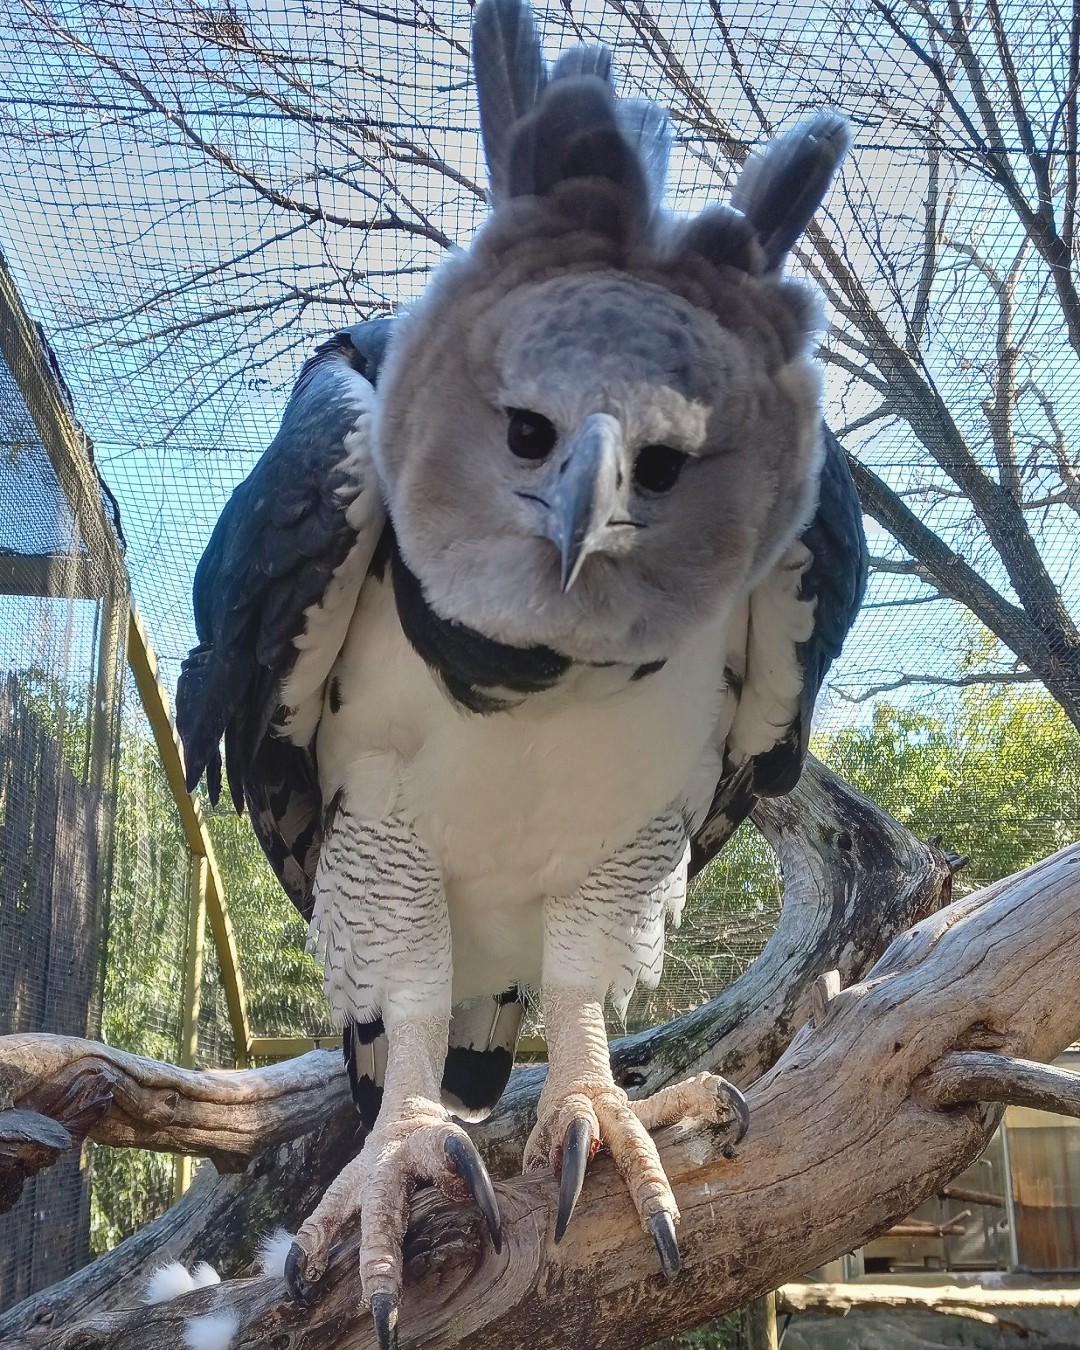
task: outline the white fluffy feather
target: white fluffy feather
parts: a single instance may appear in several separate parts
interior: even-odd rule
[[[257,1266],[261,1274],[284,1277],[285,1261],[294,1239],[293,1235],[282,1228],[279,1228],[272,1233],[264,1237],[260,1243],[256,1260]]]
[[[192,1317],[186,1320],[184,1329],[185,1343],[189,1350],[229,1350],[241,1323],[234,1312],[222,1312]]]
[[[192,1273],[177,1260],[161,1266],[153,1272],[148,1281],[144,1292],[143,1301],[149,1305],[164,1302],[189,1292],[196,1287]]]
[[[222,1283],[218,1271],[207,1262],[203,1261],[197,1264],[191,1271],[191,1276],[194,1288],[203,1288]]]

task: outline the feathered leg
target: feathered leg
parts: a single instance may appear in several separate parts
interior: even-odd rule
[[[311,942],[325,962],[327,992],[337,1012],[361,1024],[381,1015],[387,1040],[386,1065],[379,1113],[359,1155],[343,1169],[300,1229],[286,1263],[286,1282],[293,1297],[305,1300],[324,1273],[333,1242],[348,1220],[361,1216],[359,1260],[363,1300],[372,1308],[380,1350],[396,1345],[397,1312],[402,1276],[402,1248],[412,1193],[420,1181],[432,1182],[454,1200],[474,1199],[482,1211],[496,1249],[502,1245],[498,1209],[490,1180],[474,1145],[439,1100],[447,1052],[451,1002],[450,928],[444,893],[436,866],[408,826],[396,818],[374,823],[356,819],[342,799],[323,846],[317,879]]]
[[[735,1088],[717,1075],[705,1074],[663,1090],[644,1102],[630,1102],[612,1076],[603,1008],[609,989],[624,1000],[639,978],[654,983],[661,970],[664,909],[677,908],[685,882],[685,831],[679,816],[658,819],[631,844],[605,863],[575,896],[550,900],[545,907],[543,1003],[549,1070],[524,1158],[525,1170],[550,1165],[561,1180],[555,1240],[561,1240],[581,1190],[588,1162],[600,1146],[607,1147],[625,1180],[644,1229],[653,1237],[664,1273],[673,1278],[682,1264],[675,1234],[680,1212],[649,1131],[687,1117],[732,1127],[738,1140],[749,1123],[745,1103]]]

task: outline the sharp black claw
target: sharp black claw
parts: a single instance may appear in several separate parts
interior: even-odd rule
[[[728,1105],[738,1121],[738,1128],[733,1143],[738,1144],[746,1134],[750,1123],[750,1113],[748,1105],[744,1096],[736,1087],[725,1079],[721,1079],[718,1089],[718,1093],[726,1098]]]
[[[560,1242],[571,1218],[581,1191],[594,1140],[591,1125],[587,1118],[578,1116],[572,1119],[566,1130],[563,1143],[559,1200],[554,1235],[555,1243]]]
[[[666,1211],[661,1211],[648,1220],[648,1227],[654,1241],[663,1272],[667,1279],[672,1280],[679,1274],[682,1264],[681,1256],[676,1237],[674,1223],[670,1215]]]
[[[288,1296],[292,1301],[307,1305],[313,1302],[319,1281],[308,1281],[303,1272],[303,1267],[306,1261],[306,1254],[295,1240],[287,1253],[284,1265],[284,1279]]]
[[[502,1236],[501,1221],[497,1201],[492,1183],[484,1163],[471,1140],[465,1135],[452,1134],[446,1141],[444,1150],[452,1170],[463,1180],[484,1218],[496,1253],[502,1252]]]
[[[374,1322],[379,1350],[397,1350],[398,1344],[397,1324],[398,1320],[398,1303],[394,1295],[387,1292],[378,1292],[371,1298],[371,1309]]]

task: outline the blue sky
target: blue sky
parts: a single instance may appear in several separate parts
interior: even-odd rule
[[[319,224],[298,230],[296,218],[243,186],[235,172],[184,145],[141,94],[72,48],[19,25],[17,0],[0,23],[0,102],[14,174],[0,209],[0,239],[26,301],[50,335],[102,469],[122,506],[134,590],[171,683],[191,639],[190,582],[195,562],[224,502],[271,437],[295,372],[309,348],[331,328],[415,295],[442,249],[421,235]],[[263,68],[261,93],[253,94],[248,65],[191,27],[190,12],[128,5],[122,26],[77,2],[54,6],[53,13],[108,57],[137,73],[165,111],[183,110],[196,133],[277,190],[355,220],[412,204],[434,229],[466,243],[483,208],[470,183],[434,175],[421,162],[426,152],[442,157],[474,185],[483,181],[464,56],[469,6],[457,0],[435,7],[447,34],[415,33],[325,4],[260,3],[235,10],[274,61]],[[845,176],[849,206],[834,196],[831,227],[884,311],[891,303],[859,211],[872,212],[900,296],[918,279],[918,212],[927,179],[916,132],[875,121],[869,77],[900,78],[913,120],[930,94],[908,55],[895,42],[870,40],[853,17],[836,24],[822,5],[736,6],[728,14],[741,62],[782,125],[835,89],[856,119],[856,146]],[[899,605],[923,589],[910,578],[883,576],[836,677],[849,687],[885,680],[899,669],[953,672],[971,632],[951,604]],[[992,294],[957,256],[942,268],[932,332],[923,346],[935,379],[977,446],[993,315]],[[866,458],[896,485],[924,494],[913,499],[943,533],[977,562],[983,553],[961,502],[940,493],[948,485],[899,429],[885,425],[852,437]],[[692,114],[695,89],[746,132],[753,124],[704,3],[655,7],[695,87],[683,102]],[[1055,402],[1073,438],[1080,420],[1079,372],[1041,295],[1041,267],[1028,263],[1019,294],[1032,376]],[[993,193],[969,173],[949,179],[952,233],[998,267],[1010,261],[1018,243]],[[725,168],[712,161],[708,140],[683,117],[673,164],[672,206],[696,210],[724,191]],[[573,12],[612,39],[624,85],[655,88],[638,38],[597,4]],[[1040,528],[1047,556],[1071,603],[1076,597],[1075,517],[1050,507]],[[828,415],[835,426],[868,412],[874,395],[836,370],[829,377]],[[407,135],[411,153],[395,161],[396,193],[379,174],[380,155]],[[570,21],[561,4],[543,12],[551,50]],[[1029,61],[1041,60],[1039,16],[1035,16]],[[1046,431],[1031,404],[1032,444]],[[831,720],[858,715],[834,700]],[[281,112],[291,99],[304,105],[300,119]],[[871,548],[884,553],[888,540],[874,530]]]

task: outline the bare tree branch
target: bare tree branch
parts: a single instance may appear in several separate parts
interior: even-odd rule
[[[884,694],[915,686],[961,688],[982,685],[1011,685],[1023,683],[1039,682],[1039,677],[1029,670],[975,672],[955,677],[932,674],[907,674],[890,681],[862,688],[856,693],[850,692],[839,684],[833,686],[836,693],[846,702],[855,704],[873,700]],[[944,597],[931,597],[931,599],[939,599]]]

